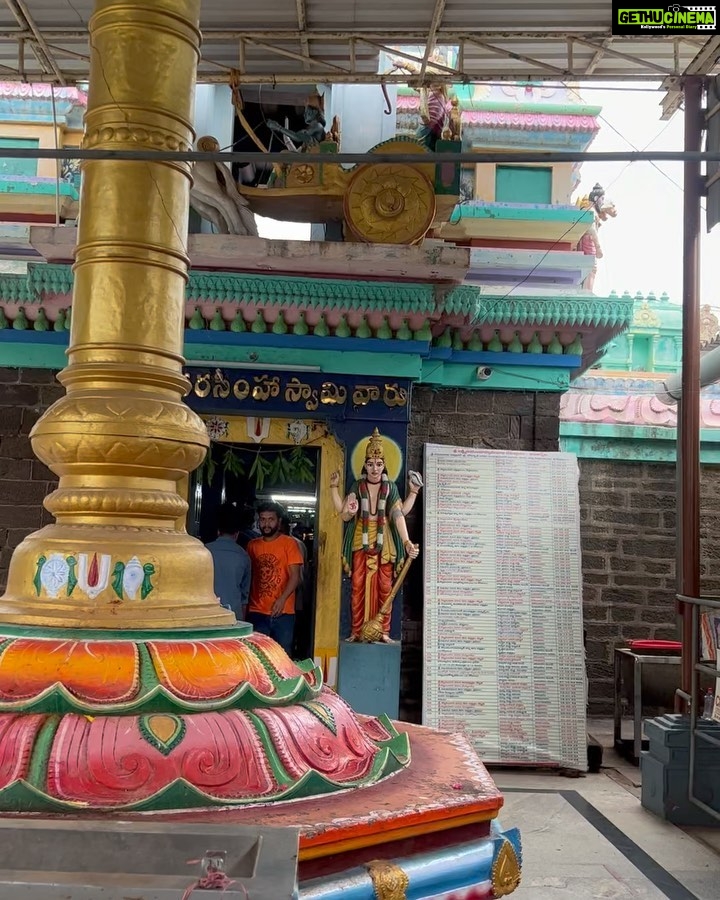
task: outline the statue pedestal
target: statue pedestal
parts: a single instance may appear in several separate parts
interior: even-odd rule
[[[386,715],[392,720],[397,720],[399,713],[400,672],[401,658],[401,643],[350,643],[342,641],[339,649],[337,693],[358,713],[373,716]]]

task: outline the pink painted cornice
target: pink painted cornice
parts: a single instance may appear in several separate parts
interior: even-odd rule
[[[54,89],[48,84],[12,82],[0,82],[0,98],[6,98],[30,100],[34,99],[43,100],[50,100],[54,96],[56,100],[69,100],[82,107],[87,107],[87,94],[76,87],[65,87],[55,86]]]
[[[516,129],[531,131],[559,131],[598,132],[600,127],[596,117],[585,115],[509,112],[501,112],[489,110],[473,110],[463,109],[462,114],[462,124],[470,126]],[[420,100],[418,96],[408,95],[397,97],[397,108],[399,112],[415,112],[419,110]]]
[[[664,405],[650,390],[642,393],[624,394],[595,393],[587,390],[572,390],[561,396],[560,407],[560,421],[594,425],[643,426],[675,428],[677,424],[677,407]],[[702,396],[701,401],[701,428],[720,428],[720,397]]]

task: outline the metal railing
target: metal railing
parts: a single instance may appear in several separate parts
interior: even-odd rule
[[[700,631],[699,624],[700,608],[720,610],[720,597],[716,595],[701,597],[693,597],[677,594],[677,600],[692,607],[691,646],[691,658],[693,675],[690,694],[678,688],[676,693],[688,703],[690,708],[690,735],[688,785],[688,799],[693,804],[715,819],[720,820],[720,810],[710,806],[695,795],[696,756],[699,742],[720,748],[720,740],[703,730],[699,725],[700,720],[698,713],[701,703],[699,678],[701,674],[709,675],[714,680],[720,676],[718,668],[699,662]],[[685,642],[688,636],[683,636]]]

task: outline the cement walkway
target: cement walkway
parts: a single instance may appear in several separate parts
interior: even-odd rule
[[[523,884],[514,896],[531,900],[630,900],[720,900],[720,855],[714,847],[720,847],[720,822],[717,830],[699,829],[680,830],[645,811],[639,801],[640,770],[627,764],[610,749],[606,749],[601,773],[574,780],[547,773],[500,770],[493,771],[494,778],[507,797],[501,820],[504,827],[520,826],[523,840]],[[596,726],[591,730],[596,737],[602,729]]]

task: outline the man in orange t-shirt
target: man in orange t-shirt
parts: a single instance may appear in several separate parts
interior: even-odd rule
[[[248,544],[247,551],[251,561],[252,573],[247,619],[256,631],[270,636],[290,655],[292,651],[295,621],[295,592],[300,582],[303,563],[302,553],[295,539],[281,533],[280,528],[284,510],[276,503],[263,503],[258,506],[258,526],[262,537],[253,540]]]

